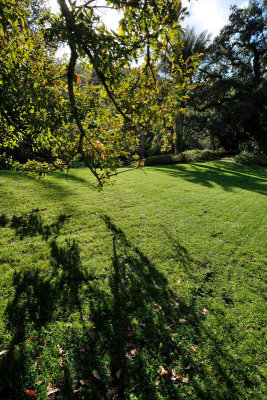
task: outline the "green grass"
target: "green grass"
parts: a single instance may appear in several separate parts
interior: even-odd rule
[[[0,398],[8,400],[30,398],[24,390],[35,390],[38,399],[47,399],[47,387],[60,390],[54,394],[54,399],[114,399],[166,400],[191,399],[265,399],[265,362],[266,291],[264,263],[266,259],[266,201],[266,174],[264,169],[241,167],[227,160],[202,164],[150,167],[118,175],[115,184],[100,192],[95,188],[93,179],[87,169],[71,170],[67,180],[63,173],[52,174],[40,182],[20,173],[0,172],[0,351],[9,350],[0,356]]]

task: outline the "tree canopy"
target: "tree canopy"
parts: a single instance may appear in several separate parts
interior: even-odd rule
[[[97,1],[72,2],[57,0],[62,13],[54,15],[44,9],[38,23],[39,29],[32,30],[33,10],[31,0],[22,0],[18,5],[16,0],[9,0],[1,5],[1,83],[1,96],[5,99],[1,106],[1,147],[11,151],[14,156],[16,149],[25,147],[24,154],[18,160],[24,169],[37,169],[41,176],[48,171],[68,166],[80,156],[96,177],[100,185],[104,184],[123,159],[137,148],[141,130],[145,135],[156,125],[163,135],[174,123],[176,110],[187,95],[185,88],[189,75],[196,71],[199,59],[193,59],[189,68],[185,67],[189,60],[183,60],[183,32],[179,24],[178,17],[182,6],[180,0],[108,1],[106,6],[118,10],[122,15],[118,32],[108,30],[99,16],[99,5]],[[55,50],[62,43],[68,44],[70,51],[70,58],[66,66],[55,58]],[[160,58],[163,52],[169,53],[170,75],[163,77],[159,69]],[[81,63],[84,73],[83,77],[76,74],[77,63]],[[31,151],[31,159],[27,161],[27,150]]]
[[[267,98],[266,63],[267,33],[265,20],[266,16],[266,10],[262,2],[256,1],[251,1],[248,7],[243,9],[232,7],[231,13],[228,24],[224,27],[207,50],[204,61],[200,68],[196,79],[198,87],[189,99],[191,112],[187,121],[193,130],[199,129],[206,132],[228,151],[236,151],[243,142],[257,147],[263,151],[267,152],[266,133]]]

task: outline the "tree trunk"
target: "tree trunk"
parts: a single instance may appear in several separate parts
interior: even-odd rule
[[[183,114],[179,112],[176,117],[175,125],[176,137],[174,145],[174,153],[177,154],[178,154],[184,150],[183,147],[184,128],[184,114]]]
[[[139,142],[139,151],[140,159],[143,160],[145,156],[145,136],[143,131],[141,131]]]

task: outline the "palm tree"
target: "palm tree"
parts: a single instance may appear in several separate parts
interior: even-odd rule
[[[182,51],[182,55],[184,60],[186,60],[193,55],[203,53],[205,54],[205,52],[209,44],[211,38],[211,34],[206,31],[204,31],[198,34],[194,27],[187,26],[184,32],[183,39],[184,45]],[[174,145],[174,149],[175,155],[184,150],[183,146],[184,146],[183,142],[184,134],[184,121],[185,115],[179,110],[176,117],[175,125],[176,137]],[[181,109],[184,109],[185,105],[183,102],[181,105]]]

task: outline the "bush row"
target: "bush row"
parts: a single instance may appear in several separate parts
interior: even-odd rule
[[[241,153],[234,157],[234,160],[238,163],[246,165],[258,165],[267,166],[267,157],[263,152],[257,151],[252,151],[250,152],[246,150],[245,150],[241,152]]]
[[[204,150],[191,150],[185,151],[177,155],[167,154],[153,156],[146,158],[145,163],[146,166],[153,165],[176,164],[179,163],[187,163],[203,161],[209,161],[222,158],[226,154],[224,149],[219,149],[214,151],[206,149]]]

